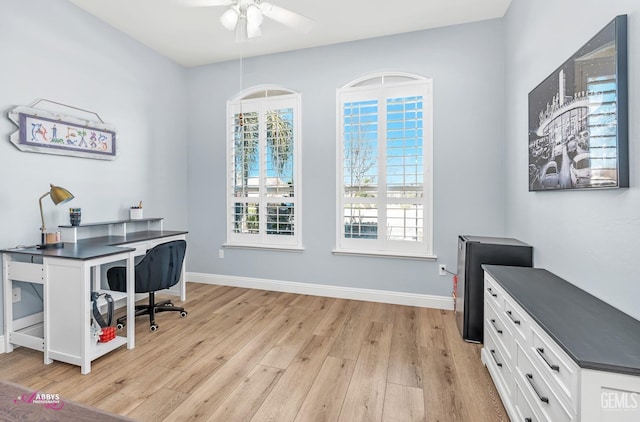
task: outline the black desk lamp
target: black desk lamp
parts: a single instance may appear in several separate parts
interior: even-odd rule
[[[40,249],[47,248],[60,248],[64,246],[60,239],[59,232],[53,233],[47,233],[43,214],[42,199],[49,195],[55,205],[65,203],[73,199],[75,197],[69,191],[64,188],[50,184],[50,190],[41,196],[39,200],[40,210],[42,223],[41,232],[41,244],[36,246]]]

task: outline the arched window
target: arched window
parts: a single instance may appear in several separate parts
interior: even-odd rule
[[[280,87],[269,86],[253,88],[245,91],[227,103],[228,116],[227,148],[228,154],[228,233],[227,246],[239,246],[282,248],[301,248],[300,221],[301,192],[300,187],[300,94]]]
[[[337,183],[338,187],[337,232],[336,253],[358,253],[418,257],[430,257],[432,253],[432,104],[432,79],[405,73],[380,73],[358,79],[337,90],[338,135],[337,146]]]

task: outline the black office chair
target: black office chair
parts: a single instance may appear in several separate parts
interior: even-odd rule
[[[180,312],[180,317],[187,317],[187,312],[181,307],[176,307],[169,299],[156,303],[154,295],[156,291],[169,288],[179,282],[186,250],[186,240],[177,240],[158,245],[148,251],[144,257],[135,267],[135,293],[149,293],[149,305],[136,305],[135,310],[135,316],[149,315],[151,331],[157,331],[158,326],[155,322],[155,313],[160,312],[171,311]],[[107,272],[108,283],[111,290],[126,292],[126,267],[112,267]],[[121,328],[125,326],[126,316],[117,319],[117,328]]]

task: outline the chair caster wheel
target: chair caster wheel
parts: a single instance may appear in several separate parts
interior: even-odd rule
[[[116,326],[117,329],[120,330],[124,328],[124,324],[120,323],[119,322]]]
[[[180,311],[180,316],[181,318],[185,318],[188,314],[186,311],[182,311],[181,313]]]
[[[157,324],[153,324],[151,325],[150,326],[150,331],[152,332],[156,332],[159,328]]]

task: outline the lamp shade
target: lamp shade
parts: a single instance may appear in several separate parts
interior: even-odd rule
[[[249,4],[246,9],[246,14],[247,18],[248,26],[252,26],[259,27],[263,22],[263,16],[261,11],[259,7],[255,4]]]
[[[246,29],[248,38],[254,38],[262,35],[260,26],[263,21],[263,17],[261,12],[258,6],[254,4],[248,4],[246,11]]]
[[[50,191],[49,193],[54,204],[57,205],[67,202],[74,199],[74,195],[64,188],[50,184]]]
[[[74,198],[73,194],[64,188],[50,184],[50,190],[42,195],[39,199],[39,203],[42,226],[41,227],[41,243],[37,248],[63,247],[63,243],[60,242],[59,237],[54,236],[55,240],[52,242],[48,242],[47,239],[50,234],[46,234],[46,229],[43,210],[42,201],[46,196],[50,196],[53,203],[57,205],[68,202]]]
[[[252,24],[250,21],[247,21],[246,28],[247,34],[247,38],[254,38],[262,35],[261,29],[259,25]]]
[[[221,15],[220,20],[223,26],[228,30],[232,30],[235,28],[238,21],[239,15],[238,11],[232,6]]]

